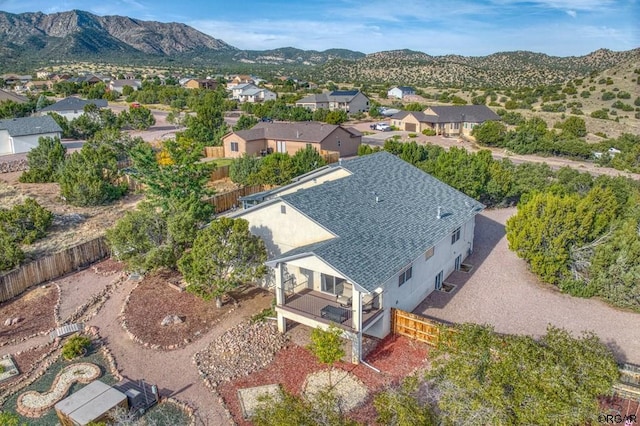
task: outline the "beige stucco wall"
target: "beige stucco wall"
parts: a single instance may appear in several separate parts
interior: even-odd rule
[[[0,155],[2,155],[13,154],[12,149],[10,137],[8,131],[4,130],[0,130]]]
[[[247,141],[241,138],[234,133],[232,133],[222,138],[223,142],[225,158],[240,158],[245,152],[249,155],[259,155],[262,150],[266,149],[266,145],[264,140]],[[238,152],[231,151],[231,142],[238,142]]]
[[[340,153],[340,157],[345,157],[357,155],[358,148],[361,143],[361,136],[354,137],[351,133],[342,128],[338,127],[321,142],[321,149],[329,151],[336,151]]]
[[[334,235],[305,216],[291,206],[280,200],[272,204],[260,205],[242,212],[234,216],[246,219],[249,223],[251,233],[260,237],[264,240],[270,259],[294,248],[334,238]],[[284,205],[284,213],[281,211]]]

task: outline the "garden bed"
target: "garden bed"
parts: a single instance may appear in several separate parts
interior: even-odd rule
[[[15,298],[0,304],[0,346],[13,342],[21,340],[31,336],[46,332],[52,329],[56,326],[54,314],[55,307],[58,302],[58,289],[53,285],[35,287]],[[4,325],[6,320],[18,318],[18,323],[13,325]]]
[[[162,271],[145,277],[131,293],[124,309],[126,328],[135,339],[143,344],[156,345],[164,348],[181,346],[199,338],[212,328],[223,316],[234,308],[236,303],[242,303],[253,299],[260,300],[273,297],[267,291],[253,287],[248,287],[231,293],[231,297],[226,299],[222,308],[216,308],[214,301],[206,301],[188,292],[179,292],[169,286],[168,282],[174,282],[179,276],[178,272],[168,271]],[[183,322],[161,326],[162,321],[169,315],[176,315]]]
[[[372,403],[373,395],[383,389],[387,384],[396,383],[402,378],[417,370],[425,367],[428,350],[428,346],[401,336],[387,336],[370,354],[366,359],[368,363],[382,371],[378,373],[364,365],[355,365],[348,363],[338,362],[334,367],[352,374],[368,388],[369,396],[362,405],[350,412],[349,417],[367,424],[375,418],[375,410]],[[244,419],[238,396],[239,389],[272,384],[280,384],[284,390],[298,395],[302,392],[307,375],[327,369],[327,366],[320,364],[306,348],[293,344],[279,351],[271,364],[247,377],[242,377],[220,384],[217,389],[238,426],[252,424]]]

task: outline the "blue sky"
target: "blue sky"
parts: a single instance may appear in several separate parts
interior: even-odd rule
[[[505,0],[402,0],[246,0],[242,1],[200,0],[167,1],[163,0],[110,0],[105,2],[21,0],[0,0],[0,10],[13,13],[42,11],[48,13],[79,9],[102,15],[118,15],[163,22],[181,22],[241,49],[262,50],[289,46],[305,49],[324,50],[330,48],[344,48],[368,53],[405,48],[436,55],[456,54],[468,56],[478,56],[504,51],[525,50],[557,56],[580,56],[601,48],[619,51],[640,47],[640,0],[533,0],[527,1]]]

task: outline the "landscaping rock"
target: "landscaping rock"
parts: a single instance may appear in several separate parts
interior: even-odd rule
[[[161,326],[166,326],[174,324],[179,324],[183,322],[183,321],[179,316],[175,315],[167,315],[166,318],[165,316],[161,322]]]
[[[17,325],[21,320],[21,318],[16,317],[11,320],[11,325]]]
[[[12,318],[7,318],[4,323],[4,326],[10,326],[12,323]]]
[[[274,323],[266,322],[259,322],[253,323],[246,321],[227,331],[205,349],[195,355],[194,360],[202,376],[206,377],[213,385],[255,372],[265,367],[272,362],[275,355],[286,343],[286,337],[278,332]]]

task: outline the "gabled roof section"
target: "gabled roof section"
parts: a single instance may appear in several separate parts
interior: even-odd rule
[[[408,116],[412,116],[416,118],[420,122],[434,122],[434,119],[436,119],[439,117],[431,115],[429,116],[420,111],[401,111],[391,116],[391,119],[401,120]]]
[[[108,104],[106,100],[102,99],[94,99],[86,100],[76,97],[69,97],[56,102],[56,103],[43,108],[39,111],[45,112],[76,111],[82,111],[86,105],[90,104],[94,104],[99,108],[105,108]]]
[[[13,119],[0,120],[0,130],[5,130],[13,137],[43,134],[61,132],[63,131],[51,116],[45,115],[46,116],[17,118]]]
[[[298,254],[309,253],[318,257],[368,291],[374,291],[411,262],[473,217],[484,208],[482,204],[449,186],[388,152],[381,152],[334,164],[330,167],[342,167],[353,174],[279,197],[337,236],[337,238],[288,251],[271,262]],[[442,213],[438,219],[438,206]]]
[[[25,97],[13,92],[0,89],[0,102],[8,101],[12,101],[18,103],[26,103],[29,99]]]
[[[502,119],[498,115],[485,105],[464,105],[460,106],[432,106],[428,108],[438,116],[438,122],[470,122],[481,123],[485,121],[498,120]]]
[[[327,103],[329,100],[326,93],[321,93],[323,94],[313,94],[305,97],[297,101],[296,103]]]
[[[251,140],[268,139],[275,139],[289,141],[297,141],[313,143],[320,143],[335,130],[342,126],[315,122],[280,122],[274,123],[264,122],[260,122],[250,129],[236,132],[236,135],[247,141]],[[354,136],[359,135],[347,128],[342,128]]]

